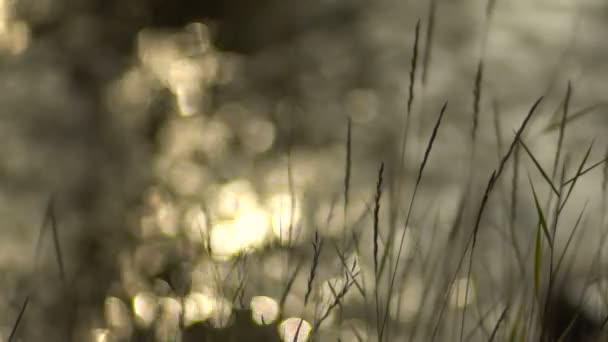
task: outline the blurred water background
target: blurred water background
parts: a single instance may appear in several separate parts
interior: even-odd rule
[[[564,143],[572,158],[571,175],[593,139],[589,164],[604,157],[608,143],[606,112],[608,4],[597,0],[496,0],[490,17],[486,0],[435,1],[434,30],[428,32],[431,1],[392,0],[228,1],[0,0],[0,209],[2,220],[0,259],[0,340],[6,341],[26,298],[30,298],[18,335],[25,341],[173,341],[180,326],[205,321],[216,327],[234,324],[229,318],[239,303],[251,310],[259,325],[275,322],[288,337],[304,318],[300,333],[306,333],[320,307],[329,305],[344,278],[342,262],[331,246],[334,241],[353,270],[373,276],[371,211],[380,163],[384,161],[389,188],[379,216],[382,228],[394,224],[400,237],[421,158],[442,104],[449,103],[423,178],[405,241],[403,260],[422,258],[398,287],[401,314],[391,316],[398,335],[408,336],[414,326],[425,332],[433,327],[436,306],[420,302],[422,297],[442,298],[444,283],[456,265],[446,254],[463,252],[458,239],[448,241],[452,224],[462,210],[463,229],[468,233],[488,179],[535,99],[545,97],[524,138],[541,164],[550,170],[557,144],[557,129],[545,134],[542,129],[558,120],[568,81],[572,84],[571,112],[592,106],[584,117],[569,124]],[[522,152],[516,225],[508,228],[510,186],[507,180],[491,200],[481,225],[474,274],[476,279],[466,302],[456,293],[448,311],[474,305],[468,327],[475,328],[479,311],[489,319],[470,339],[479,338],[496,323],[502,309],[499,293],[517,290],[519,269],[511,247],[511,233],[524,252],[524,265],[531,268],[530,243],[534,240],[537,216],[526,173],[530,174],[543,198],[550,191],[529,159]],[[563,245],[580,210],[587,204],[585,224],[572,249],[572,275],[589,264],[597,250],[598,237],[604,231],[600,167],[581,179],[565,212],[555,244]],[[364,328],[369,305],[352,290],[321,328],[323,340],[355,341],[355,334],[376,336]],[[403,171],[398,168],[405,122],[416,22],[421,23],[409,135]],[[478,132],[470,194],[466,193],[469,174],[476,71],[481,58],[484,62]],[[327,240],[316,278],[314,306],[304,304],[315,233]],[[351,124],[349,208],[344,212],[344,185],[349,117]],[[343,242],[355,231],[362,249]],[[448,322],[439,340],[454,341]],[[295,270],[300,270],[287,296],[283,292]],[[388,198],[401,199],[391,217]],[[470,198],[470,207],[458,208],[463,194]],[[414,340],[428,340],[421,331]],[[60,242],[60,264],[55,242]]]

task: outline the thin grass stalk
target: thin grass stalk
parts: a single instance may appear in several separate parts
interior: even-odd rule
[[[486,193],[488,196],[496,181],[503,171],[506,163],[513,152],[519,138],[527,126],[528,123],[544,98],[541,95],[535,102],[524,119],[513,140],[507,152],[500,162],[497,170],[492,173],[486,189]],[[453,275],[448,288],[448,293],[451,291],[453,284],[465,258],[470,244],[471,246],[471,252],[473,252],[477,237],[481,216],[485,208],[485,204],[487,201],[482,200],[482,204],[478,212],[476,224],[465,245],[465,250],[460,259],[456,270]],[[438,329],[447,305],[447,301],[444,301],[441,307],[431,339],[431,341],[434,341],[437,335]],[[473,258],[473,253],[471,253],[471,265]],[[470,278],[470,267],[467,273]]]
[[[379,217],[381,206],[382,187],[384,167],[384,163],[381,163],[378,173],[378,178],[376,188],[376,192],[373,222],[373,263],[374,261],[375,292],[376,325],[379,342],[382,341],[382,336],[383,332],[381,328],[381,323],[383,319],[380,312],[379,285],[380,280],[379,267],[379,258],[378,254],[379,250]],[[391,249],[386,248],[387,251]]]
[[[14,324],[13,325],[12,329],[7,341],[12,342],[16,336],[18,329],[27,309],[30,300],[30,296],[28,295],[25,299],[22,305],[18,315]]]
[[[394,209],[398,210],[400,208],[402,185],[402,175],[404,168],[405,157],[409,133],[409,129],[411,118],[413,105],[415,97],[415,88],[416,74],[418,66],[418,54],[420,35],[420,19],[416,22],[413,49],[409,77],[408,95],[405,121],[403,129],[401,146],[400,150],[399,161],[396,174],[393,176],[397,178],[396,185],[394,205]],[[388,253],[384,255],[380,264],[380,273],[381,275],[385,264],[388,260],[390,265],[389,255]],[[390,229],[388,241],[392,241],[396,233],[395,226]]]

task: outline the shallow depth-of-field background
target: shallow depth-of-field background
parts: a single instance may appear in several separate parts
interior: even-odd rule
[[[605,215],[608,121],[606,117],[608,4],[597,0],[314,0],[310,1],[14,0],[0,1],[0,341],[151,341],[303,341],[307,338],[325,341],[472,341],[538,339],[577,341],[600,334],[608,311],[603,236],[607,232]],[[485,203],[484,193],[493,170],[500,173]],[[533,114],[517,141],[515,135],[529,113]],[[572,303],[573,312],[557,315]],[[445,103],[441,124],[435,126]]]

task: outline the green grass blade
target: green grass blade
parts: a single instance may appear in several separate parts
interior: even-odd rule
[[[540,225],[537,230],[535,244],[535,251],[534,274],[534,285],[535,295],[537,299],[540,300],[540,275],[542,264],[542,243],[541,230]]]
[[[559,192],[558,190],[553,183],[548,175],[534,156],[530,150],[521,138],[520,137],[519,142],[533,162],[536,167],[539,171],[547,183],[548,183],[555,195],[559,196]]]
[[[531,187],[535,203],[536,210],[539,217],[540,225],[539,229],[543,228],[542,229],[549,244],[552,249],[553,247],[553,242],[548,229],[545,216],[542,210],[539,202],[538,197],[531,179],[529,175],[528,176],[529,182]]]
[[[503,311],[500,316],[492,332],[488,341],[489,342],[493,342],[497,334],[499,328],[504,319],[505,319],[507,311],[508,311],[509,307],[507,305]]]
[[[554,271],[554,274],[557,274],[561,267],[564,258],[576,232],[577,231],[588,203],[588,200],[584,205],[582,210],[581,211],[569,236],[563,251],[562,252],[559,258]]]
[[[568,116],[565,120],[565,124],[568,124],[583,117],[584,116],[598,109],[606,106],[606,103],[598,103],[583,108],[579,110]],[[553,122],[547,125],[541,132],[543,134],[549,133],[561,127],[561,119],[560,121]]]
[[[585,155],[578,168],[575,176],[573,177],[572,182],[569,183],[570,185],[566,196],[563,202],[559,207],[559,212],[563,209],[567,202],[580,176],[582,176],[582,172],[583,168],[587,161],[593,146],[594,142],[593,140],[587,150]]]
[[[585,169],[580,172],[580,175],[578,175],[569,179],[562,184],[562,188],[568,185],[574,181],[576,179],[581,176],[582,176],[591,171],[597,167],[608,162],[608,157],[606,157],[601,160],[595,163],[589,167]]]
[[[516,316],[516,318],[512,328],[511,329],[509,340],[511,342],[515,342],[518,334],[519,332],[519,328],[522,320],[523,314],[523,305],[520,305],[520,307]]]

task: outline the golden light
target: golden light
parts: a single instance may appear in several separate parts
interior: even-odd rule
[[[257,196],[254,191],[253,187],[249,181],[242,179],[238,179],[222,186],[219,191],[216,200],[215,213],[219,218],[232,219],[236,218],[239,214],[257,207],[258,203]]]
[[[299,223],[301,216],[301,209],[299,205],[299,200],[286,193],[278,194],[271,197],[268,202],[268,208],[271,218],[272,231],[281,244],[289,245],[301,237],[302,232]]]
[[[158,308],[158,301],[155,295],[151,293],[142,292],[138,294],[133,298],[132,309],[138,324],[143,327],[149,327],[155,320]]]
[[[178,214],[176,209],[173,205],[168,202],[156,209],[156,222],[158,226],[159,232],[165,235],[170,236],[176,236],[178,229]]]
[[[18,55],[24,52],[27,48],[29,46],[31,33],[29,27],[25,21],[15,20],[13,13],[14,11],[13,5],[14,1],[4,0],[0,0],[0,51],[5,51],[13,55]]]
[[[470,279],[466,278],[460,278],[455,281],[452,287],[452,290],[450,294],[449,301],[452,308],[461,309],[468,305],[474,303],[476,296],[476,292],[474,284]],[[468,283],[468,294],[466,293],[467,287]]]
[[[170,64],[168,78],[169,87],[176,97],[179,111],[182,116],[191,116],[201,112],[203,96],[202,79],[205,73],[216,73],[216,70],[204,70],[202,65],[196,59],[185,58],[177,60]],[[208,64],[207,68],[213,68],[212,64]]]
[[[109,342],[114,341],[110,332],[108,329],[94,329],[92,330],[93,340],[95,342]]]
[[[184,216],[184,220],[183,227],[185,234],[192,243],[201,243],[204,245],[206,245],[208,233],[207,221],[207,217],[200,206],[192,206],[186,210]]]
[[[288,318],[281,323],[279,327],[279,334],[282,340],[286,342],[304,342],[308,341],[312,331],[312,327],[310,323],[300,318]]]
[[[260,209],[247,210],[241,213],[233,220],[222,221],[213,227],[210,238],[211,247],[214,257],[220,260],[229,260],[240,252],[247,252],[252,249],[259,248],[267,241],[268,234],[270,230],[268,217],[264,211]]]
[[[252,298],[250,305],[252,316],[253,321],[260,325],[273,323],[277,319],[279,315],[279,306],[277,302],[273,299],[269,297],[265,296],[256,296]]]
[[[175,337],[179,332],[179,324],[182,311],[181,303],[177,299],[170,297],[164,297],[159,300],[160,315],[157,318],[155,326],[156,338],[160,341],[174,341]]]
[[[189,294],[184,301],[184,324],[187,326],[201,322],[205,321],[211,317],[214,311],[214,304],[216,300],[215,297],[204,294],[198,292],[194,292]]]
[[[132,331],[130,314],[126,305],[123,301],[115,297],[109,297],[105,299],[104,307],[106,324],[117,337],[122,338],[129,338]]]

